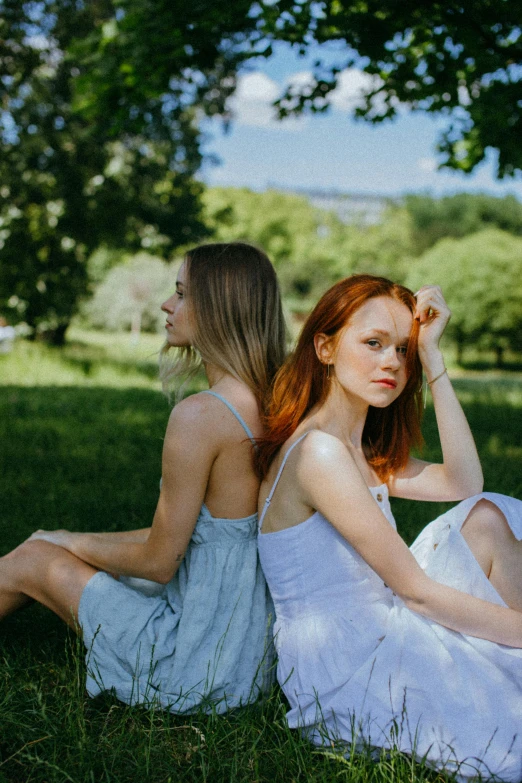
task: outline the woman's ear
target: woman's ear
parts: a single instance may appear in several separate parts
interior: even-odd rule
[[[333,338],[323,333],[319,333],[314,336],[314,345],[317,357],[322,364],[332,364],[334,349]]]

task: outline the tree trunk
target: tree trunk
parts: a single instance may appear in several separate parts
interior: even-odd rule
[[[58,325],[55,329],[51,329],[38,333],[33,333],[35,339],[37,340],[53,346],[60,347],[64,345],[66,332],[69,326],[69,322]]]
[[[456,357],[457,363],[461,367],[463,362],[464,346],[464,341],[460,340],[457,340],[456,345],[457,353]]]
[[[139,343],[141,331],[142,310],[136,310],[133,314],[131,321],[131,342],[134,346]]]

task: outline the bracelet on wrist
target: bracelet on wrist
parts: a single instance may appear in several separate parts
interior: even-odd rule
[[[447,373],[447,369],[445,366],[444,370],[431,380],[427,380],[427,385],[431,387],[433,384],[445,374]]]

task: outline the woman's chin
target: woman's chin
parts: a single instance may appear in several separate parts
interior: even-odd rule
[[[169,347],[178,348],[189,347],[191,344],[186,341],[178,339],[173,335],[170,335],[167,331],[166,338],[166,343]]]
[[[397,392],[397,390],[390,391],[383,390],[381,394],[371,395],[374,397],[370,403],[371,406],[377,408],[385,408],[392,404],[400,395],[400,392]]]

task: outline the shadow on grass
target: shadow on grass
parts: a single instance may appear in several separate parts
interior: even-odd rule
[[[86,378],[97,371],[107,369],[114,370],[123,376],[141,374],[151,380],[155,380],[158,376],[158,352],[151,352],[150,356],[140,360],[132,353],[116,358],[112,356],[107,356],[107,347],[75,340],[69,342],[63,347],[46,346],[50,354],[55,356],[64,366],[80,370]]]
[[[145,526],[150,523],[157,499],[163,437],[169,414],[169,405],[160,393],[145,389],[122,389],[91,387],[43,387],[31,388],[5,386],[0,401],[0,496],[2,500],[2,512],[0,516],[0,553],[6,553],[38,527],[93,531],[111,531]]]
[[[27,387],[5,386],[0,401],[0,495],[2,502],[0,521],[0,554],[10,550],[38,527],[63,527],[74,530],[118,530],[144,526],[150,522],[157,498],[162,442],[170,407],[159,392],[135,388]],[[486,490],[517,496],[522,495],[522,391],[518,380],[507,378],[455,379],[455,386],[463,402],[483,464]],[[425,524],[452,505],[394,500],[394,508],[401,533],[409,543]],[[426,444],[421,456],[426,460],[440,461],[441,457],[433,408],[430,404],[425,413],[423,428]]]
[[[495,365],[492,361],[484,360],[473,360],[471,361],[465,361],[459,366],[461,370],[480,371],[493,371],[522,372],[522,361],[518,360],[514,361],[504,361],[500,367]]]

